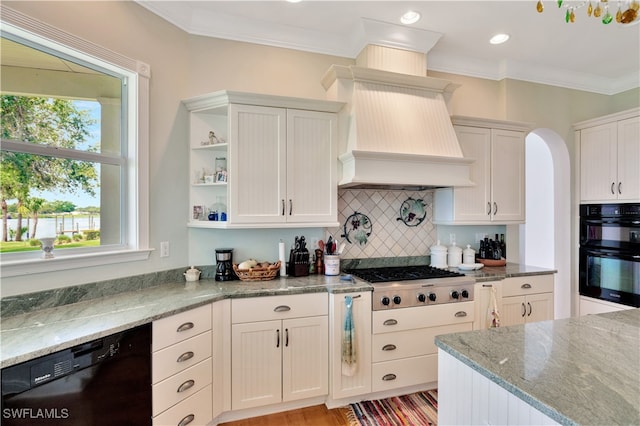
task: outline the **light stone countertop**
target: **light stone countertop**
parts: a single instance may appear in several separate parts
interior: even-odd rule
[[[312,275],[307,277],[280,278],[270,281],[246,282],[238,281],[218,282],[210,278],[202,279],[192,288],[187,288],[183,279],[165,278],[175,276],[168,273],[121,280],[113,283],[101,283],[45,292],[41,295],[18,297],[16,301],[4,300],[21,309],[32,303],[40,303],[42,308],[6,315],[13,310],[9,304],[3,305],[2,320],[0,326],[0,369],[12,365],[96,339],[212,302],[228,298],[253,297],[320,292],[341,293],[373,290],[370,285],[360,280],[342,281],[339,276]],[[464,272],[480,281],[493,281],[512,276],[548,274],[556,271],[510,263],[505,267],[484,268],[480,271]],[[104,287],[114,287],[118,293],[100,295]],[[65,299],[72,302],[58,306],[48,304],[59,303]],[[155,280],[163,284],[154,286]]]
[[[640,425],[640,308],[616,312],[477,331],[436,336],[437,346],[561,424],[574,425]]]

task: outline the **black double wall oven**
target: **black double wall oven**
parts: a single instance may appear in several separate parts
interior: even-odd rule
[[[579,291],[581,295],[635,307],[640,307],[640,204],[598,204],[580,205],[579,287]]]

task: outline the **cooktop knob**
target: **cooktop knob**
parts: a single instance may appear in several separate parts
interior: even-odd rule
[[[461,292],[462,299],[463,298],[468,298],[469,296],[469,294],[467,290],[465,289],[464,288]]]
[[[435,302],[437,298],[435,293],[429,293],[428,297],[431,302]]]
[[[397,305],[399,305],[401,302],[401,297],[396,295],[396,296],[393,297],[393,303]]]
[[[452,299],[459,299],[459,295],[458,291],[454,290],[450,292]]]
[[[417,295],[417,298],[420,303],[424,303],[426,300],[426,298],[425,294],[421,293]]]
[[[385,306],[388,306],[390,304],[390,300],[389,297],[385,296],[381,298],[381,304]]]

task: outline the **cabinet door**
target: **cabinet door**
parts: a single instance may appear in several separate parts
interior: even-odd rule
[[[278,320],[271,321],[237,324],[232,325],[232,409],[236,410],[281,402],[281,382],[282,372],[281,361],[282,345],[284,344],[282,322]]]
[[[502,301],[501,326],[507,326],[519,324],[523,324],[525,322],[526,310],[525,296],[514,296],[510,297],[504,297]]]
[[[617,156],[618,170],[617,174],[618,182],[618,186],[616,189],[618,200],[631,201],[635,201],[640,200],[640,117],[636,117],[618,122],[618,137]]]
[[[337,121],[336,114],[310,111],[287,110],[287,182],[286,217],[288,222],[337,222]]]
[[[484,282],[475,284],[474,292],[475,310],[476,310],[475,319],[473,327],[474,330],[481,330],[489,328],[490,324],[490,319],[489,310],[492,305],[492,293],[494,288],[496,292],[496,299],[498,306],[498,312],[502,315],[502,290],[500,282]]]
[[[525,141],[523,132],[494,129],[492,133],[491,166],[492,177],[491,182],[491,207],[492,221],[501,223],[510,222],[524,222],[525,218]]]
[[[589,128],[580,131],[580,163],[581,201],[604,201],[616,199],[617,171],[617,154],[616,150],[617,126],[615,122]]]
[[[284,338],[282,360],[283,369],[282,384],[282,401],[290,401],[328,394],[328,316],[319,316],[285,320],[283,322]]]
[[[281,108],[266,107],[231,104],[230,108],[229,153],[229,221],[236,223],[276,223],[285,221],[286,183],[286,110]]]
[[[460,126],[456,126],[455,130],[465,158],[471,158],[476,160],[471,166],[470,180],[476,183],[476,187],[466,187],[454,188],[454,221],[459,222],[469,221],[477,223],[490,221],[490,186],[491,164],[491,129]]]
[[[554,315],[553,306],[553,293],[539,293],[541,294],[529,295],[527,296],[525,301],[527,313],[525,319],[526,323],[546,320],[553,319]]]
[[[343,326],[346,312],[345,299],[346,294],[335,294],[330,296],[330,313],[332,320],[330,335],[331,399],[346,398],[370,393],[372,384],[371,377],[371,329],[372,325],[371,318],[371,292],[349,293],[348,295],[353,297],[352,311],[356,342],[357,366],[352,375],[345,375],[342,371],[341,353],[342,346]]]

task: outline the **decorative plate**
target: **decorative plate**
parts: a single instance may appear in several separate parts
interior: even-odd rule
[[[365,215],[356,211],[346,219],[343,228],[344,232],[343,236],[348,242],[352,244],[356,242],[362,245],[366,244],[370,235],[372,234],[372,223],[368,216]]]
[[[396,219],[403,222],[406,225],[410,227],[417,226],[423,222],[426,216],[426,211],[424,201],[420,199],[417,200],[410,197],[403,202],[400,208],[400,217]]]

